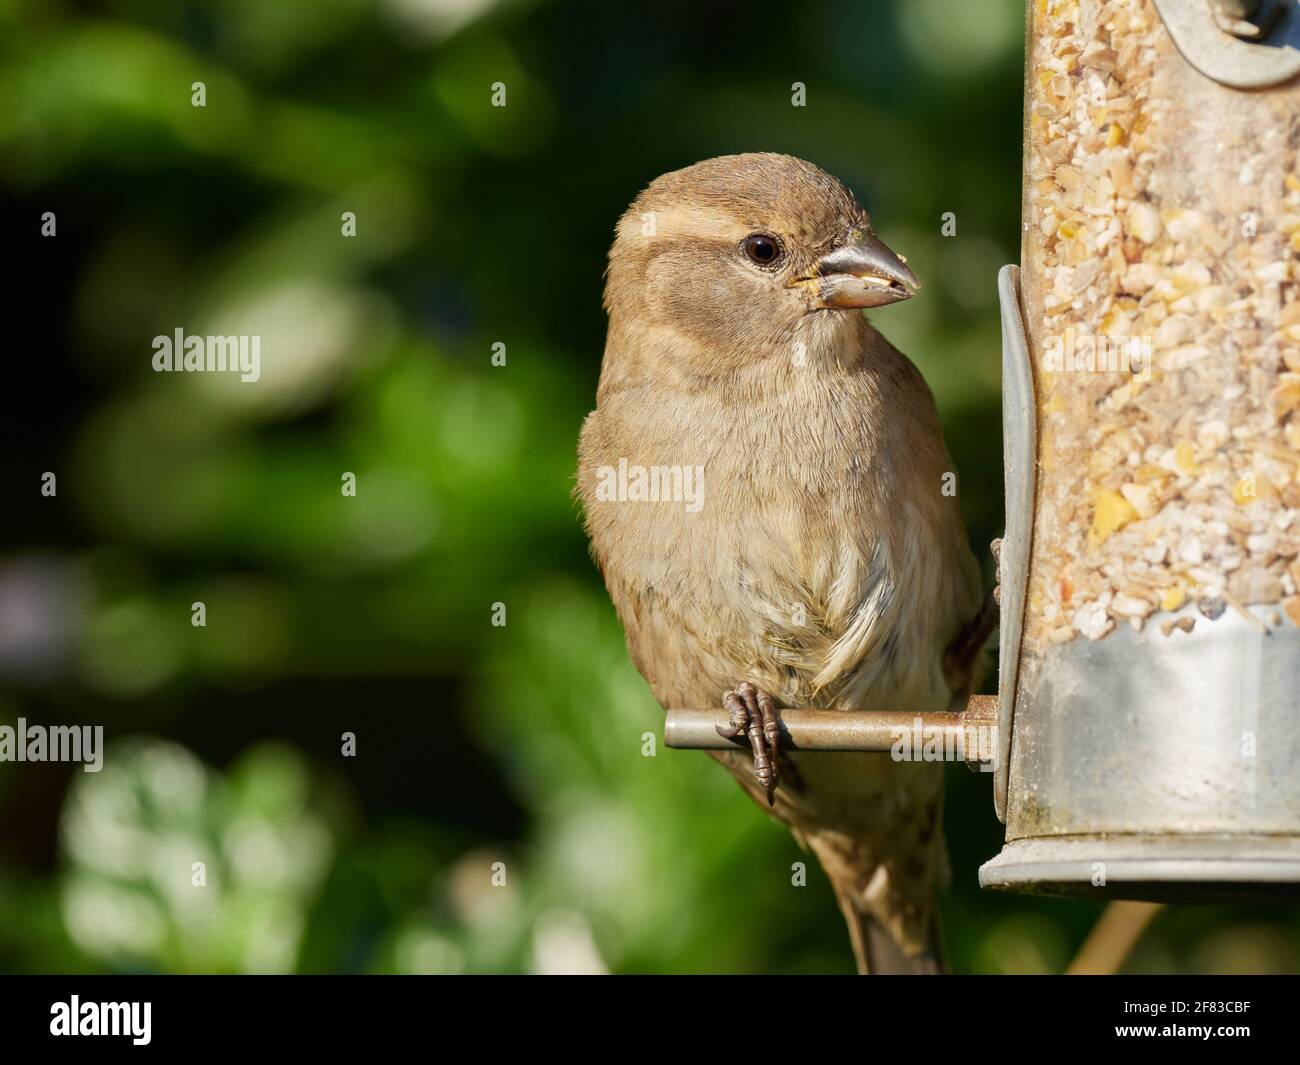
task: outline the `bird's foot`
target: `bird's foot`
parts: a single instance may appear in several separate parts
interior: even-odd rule
[[[728,728],[717,727],[717,732],[726,739],[734,739],[743,732],[749,740],[753,754],[755,774],[767,797],[769,806],[773,805],[776,788],[779,782],[778,755],[781,731],[779,713],[772,697],[749,682],[744,682],[723,695],[723,707],[731,714]]]
[[[991,541],[990,546],[991,553],[995,562],[995,586],[992,593],[995,604],[1000,606],[1000,560],[1002,544],[1002,538],[998,537]]]
[[[1002,541],[999,537],[991,542],[990,549],[995,561],[995,586],[987,595],[977,615],[967,622],[945,651],[942,663],[945,680],[954,691],[959,691],[968,684],[974,671],[976,660],[982,648],[999,624],[1000,616],[1000,558]]]

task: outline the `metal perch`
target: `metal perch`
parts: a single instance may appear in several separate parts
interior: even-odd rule
[[[785,709],[781,711],[782,747],[792,751],[889,752],[899,741],[901,736],[919,731],[928,741],[935,737],[944,748],[971,752],[966,761],[977,761],[977,751],[997,751],[997,697],[990,695],[973,695],[962,712],[866,711],[840,711],[811,708]],[[717,728],[728,726],[729,714],[721,708],[668,710],[664,735],[666,747],[682,749],[739,749],[748,747],[743,736],[730,740],[718,734]],[[986,730],[982,741],[976,730]]]

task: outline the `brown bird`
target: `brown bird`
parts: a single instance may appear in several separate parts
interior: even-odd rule
[[[592,547],[626,634],[630,656],[663,708],[725,706],[732,715],[727,735],[747,735],[753,751],[713,753],[823,864],[845,915],[860,971],[938,972],[935,887],[947,874],[941,828],[942,768],[934,763],[893,761],[887,754],[778,752],[778,707],[945,710],[965,701],[979,644],[987,634],[979,574],[950,485],[952,470],[932,397],[917,368],[870,325],[861,310],[908,299],[919,284],[909,268],[875,236],[868,215],[841,182],[797,157],[760,153],[714,158],[657,178],[639,195],[619,221],[610,254],[604,302],[609,322],[596,408],[585,421],[579,447],[578,486]]]

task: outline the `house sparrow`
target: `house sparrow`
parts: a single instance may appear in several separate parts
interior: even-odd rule
[[[860,971],[938,972],[934,892],[947,870],[941,830],[942,766],[872,754],[779,751],[779,706],[932,711],[963,705],[981,635],[981,581],[957,505],[934,401],[917,368],[869,324],[861,311],[908,299],[920,285],[907,265],[875,236],[869,216],[840,182],[810,163],[789,156],[755,153],[710,159],[655,179],[622,215],[611,250],[604,299],[609,321],[596,407],[582,428],[577,485],[593,550],[624,628],[631,658],[663,708],[725,706],[732,719],[725,734],[747,739],[753,751],[710,752],[815,855],[827,872],[849,928]]]

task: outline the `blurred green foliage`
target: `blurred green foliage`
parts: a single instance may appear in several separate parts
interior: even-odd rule
[[[0,575],[0,718],[105,725],[111,744],[102,774],[51,765],[0,765],[0,968],[12,971],[850,971],[842,923],[820,872],[792,886],[799,848],[703,756],[648,749],[662,716],[628,662],[617,622],[589,560],[570,493],[576,434],[594,394],[605,325],[599,302],[605,253],[617,214],[653,176],[711,155],[766,148],[805,156],[845,179],[925,282],[923,297],[881,315],[880,326],[927,374],[941,408],[975,544],[1001,529],[996,268],[1018,257],[1022,19],[1018,0],[618,5],[530,0],[0,0],[0,180],[11,237],[10,364],[18,372]],[[1099,912],[1095,904],[982,896],[974,869],[1001,846],[986,777],[952,770],[948,822],[956,883],[943,900],[952,958],[958,971],[1051,972],[1064,968]],[[1297,969],[1300,927],[1290,911],[1166,911],[1129,962],[1137,970]],[[151,339],[176,329],[262,336],[262,381],[151,372]],[[508,107],[488,106],[494,82],[508,86]],[[39,495],[42,472],[57,473],[57,496]],[[806,83],[807,107],[790,106],[792,82]],[[39,236],[44,211],[55,212],[57,237]],[[942,213],[955,213],[957,236],[940,236]],[[356,214],[356,237],[340,234],[344,211]],[[206,627],[189,624],[196,601],[206,603]],[[356,474],[356,498],[341,495],[343,473]],[[508,624],[489,623],[495,602],[507,604]]]

